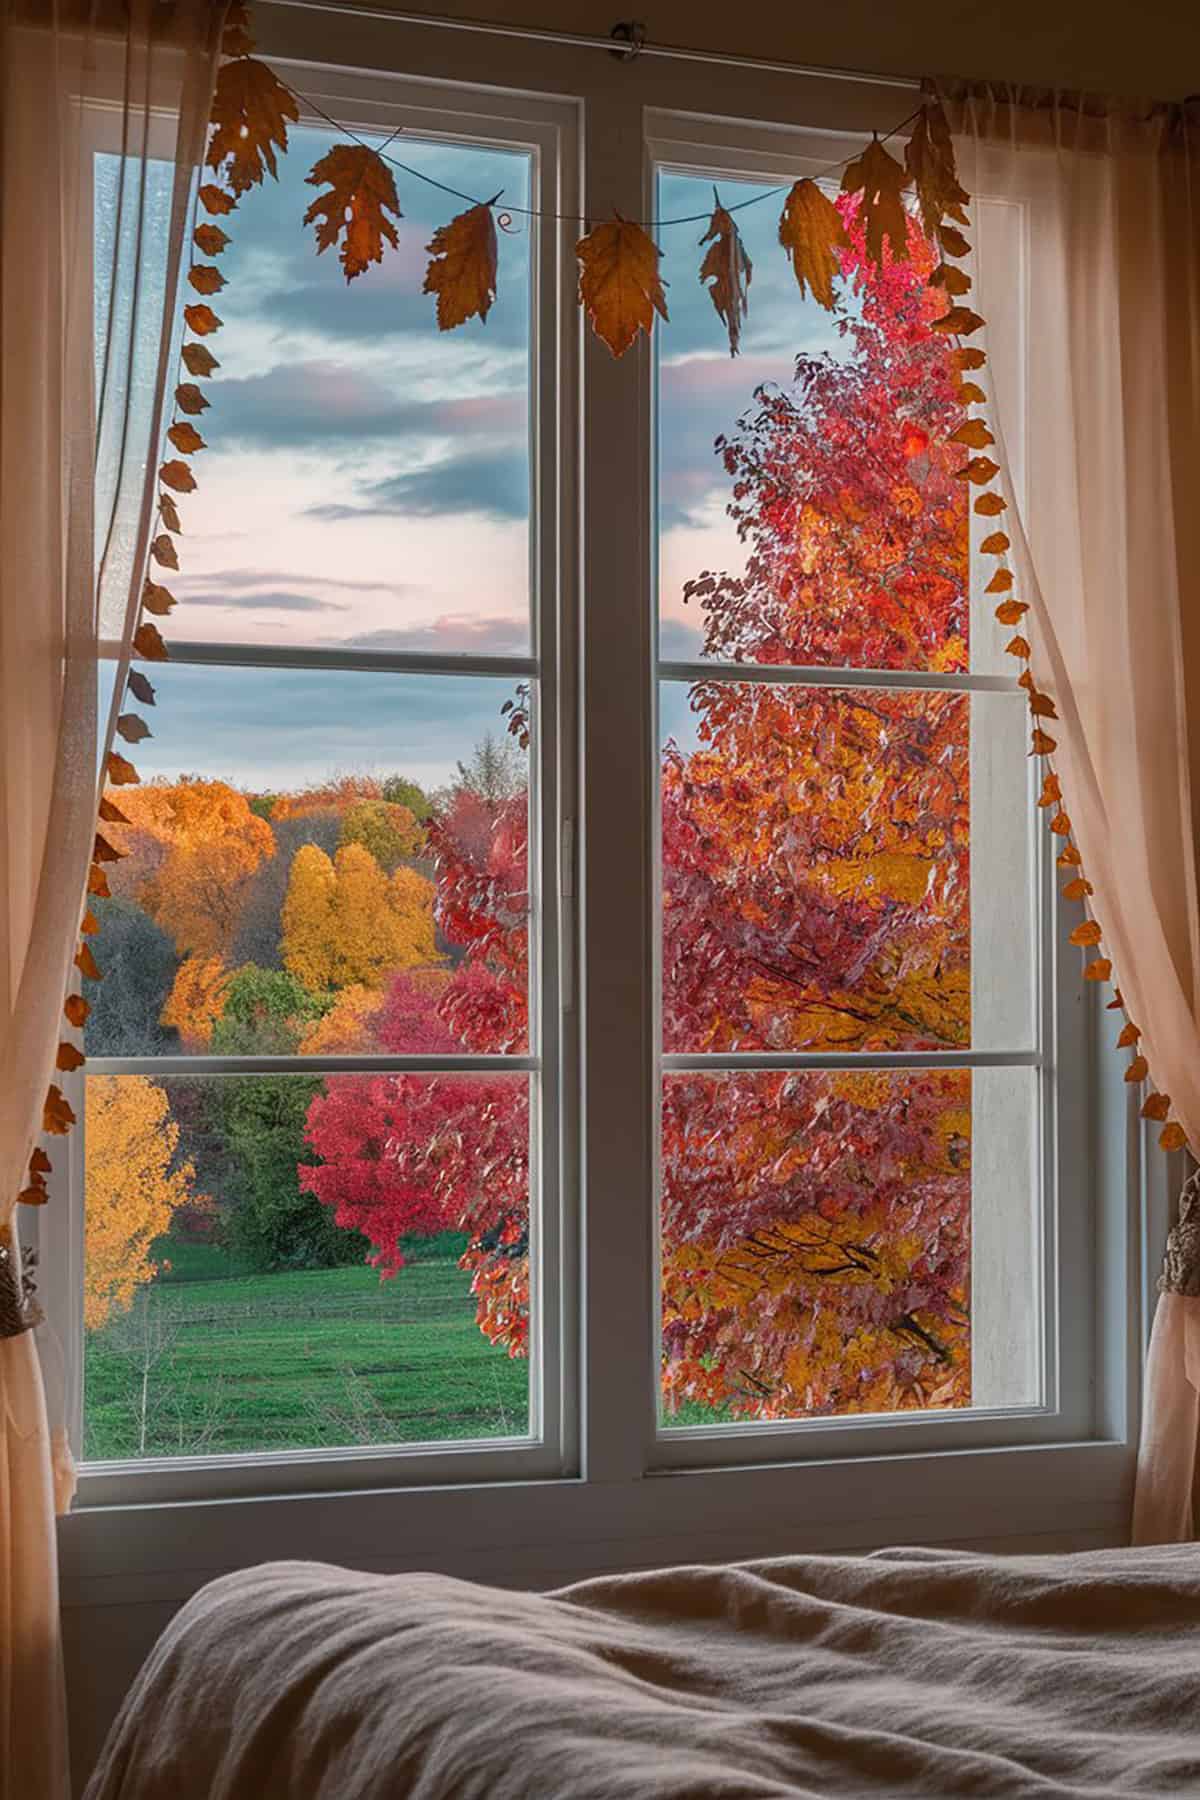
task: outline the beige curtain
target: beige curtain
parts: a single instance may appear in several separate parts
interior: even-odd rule
[[[31,1333],[37,1306],[25,1291],[14,1205],[40,1127],[77,937],[96,804],[98,633],[128,642],[133,628],[154,498],[163,405],[179,308],[178,277],[214,76],[223,3],[198,0],[0,0],[0,1793],[33,1800],[67,1793],[67,1751],[57,1611],[54,1512],[69,1503],[72,1476],[65,1433],[49,1419]],[[50,1205],[66,1205],[62,1140],[51,1139]]]
[[[1029,600],[1034,677],[1058,705],[1056,767],[1109,955],[1153,1076],[1194,1147],[1200,1147],[1200,936],[1196,860],[1200,806],[1200,106],[1146,106],[975,87],[946,93],[964,184],[977,196],[977,296],[997,348],[989,364],[994,429],[1001,440],[1023,597]],[[1174,1236],[1148,1358],[1133,1534],[1140,1543],[1190,1537],[1200,1401],[1200,1243],[1184,1249],[1187,1223]],[[1022,284],[1028,309],[1017,318]]]

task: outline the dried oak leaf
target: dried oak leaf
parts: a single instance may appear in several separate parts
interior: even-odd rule
[[[885,239],[889,244],[893,258],[899,261],[907,260],[908,218],[902,196],[904,188],[909,185],[910,175],[877,138],[873,139],[862,154],[847,165],[841,184],[843,193],[859,194],[858,221],[864,230],[867,255],[877,266],[882,266]]]
[[[171,538],[165,533],[160,533],[152,542],[150,550],[151,558],[162,565],[173,570],[179,570],[178,556]]]
[[[168,655],[166,647],[156,627],[149,620],[143,620],[139,625],[133,639],[133,647],[136,653],[147,660],[168,660]]]
[[[1030,693],[1029,704],[1030,711],[1034,716],[1052,719],[1058,718],[1054,704],[1049,695],[1036,691]]]
[[[1160,1148],[1169,1153],[1181,1150],[1187,1145],[1188,1141],[1187,1135],[1182,1126],[1176,1122],[1171,1122],[1166,1125],[1160,1134],[1158,1141]]]
[[[295,98],[265,63],[248,56],[223,64],[218,73],[211,111],[212,129],[205,160],[208,166],[218,171],[228,162],[225,176],[235,196],[262,182],[268,170],[273,177],[277,175],[276,148],[285,153],[288,147],[287,122],[298,123],[299,111]]]
[[[596,226],[576,243],[576,254],[580,263],[579,298],[595,331],[616,358],[624,354],[641,331],[650,336],[656,312],[664,321],[668,319],[664,288],[658,268],[661,252],[641,226],[617,216]]]
[[[1048,734],[1039,728],[1034,728],[1031,734],[1031,754],[1039,756],[1050,755],[1057,747],[1057,742]]]
[[[939,102],[931,102],[922,108],[906,147],[905,158],[908,172],[915,185],[923,224],[927,236],[933,239],[946,215],[962,224],[967,222],[966,208],[970,197],[958,181],[952,139],[944,110]],[[951,254],[961,255],[966,252],[951,250]]]
[[[190,285],[198,292],[207,296],[217,293],[226,285],[226,278],[215,266],[196,263],[189,267],[187,279]]]
[[[16,1196],[18,1204],[33,1205],[45,1205],[48,1200],[48,1193],[45,1182],[39,1179],[33,1181],[27,1186],[19,1191]]]
[[[208,256],[221,255],[232,239],[221,227],[208,222],[202,222],[193,231],[193,242],[203,255]]]
[[[85,1023],[90,1011],[89,1003],[80,995],[69,995],[65,1001],[63,1010],[66,1017],[71,1024],[77,1028],[81,1028]],[[50,1173],[48,1165],[43,1172]]]
[[[43,1110],[43,1131],[48,1135],[66,1135],[69,1129],[76,1121],[76,1116],[59,1087],[52,1083],[48,1090]]]
[[[1061,790],[1058,776],[1052,773],[1048,773],[1044,776],[1041,792],[1036,803],[1040,807],[1045,807],[1061,800]]]
[[[1126,1083],[1135,1084],[1145,1080],[1149,1072],[1149,1065],[1147,1059],[1140,1054],[1135,1056],[1125,1071],[1124,1079]]]
[[[1071,822],[1069,816],[1063,811],[1059,811],[1050,822],[1050,831],[1057,836],[1069,836],[1071,832]]]
[[[840,271],[839,251],[847,247],[849,240],[837,208],[816,182],[806,179],[795,183],[787,195],[779,222],[779,242],[789,254],[794,274],[802,295],[808,290],[819,304],[828,311],[834,307],[833,281]]]
[[[107,758],[107,777],[115,786],[136,784],[141,780],[134,767],[125,757],[114,751],[110,751]]]
[[[175,597],[166,587],[147,579],[144,584],[142,595],[142,605],[145,610],[157,616],[167,616],[176,603]]]
[[[179,410],[186,415],[197,416],[209,407],[210,403],[200,388],[194,383],[180,383],[175,389],[175,403]],[[199,345],[188,348],[199,349]],[[203,355],[208,356],[207,351],[202,351]]]
[[[167,436],[172,445],[183,454],[190,455],[207,447],[206,442],[191,423],[184,420],[175,423],[168,429]]]
[[[335,144],[313,167],[306,181],[312,185],[328,184],[328,191],[319,195],[307,209],[302,223],[314,225],[318,254],[333,246],[344,231],[340,260],[347,282],[365,271],[371,262],[382,262],[384,239],[395,249],[400,241],[388,213],[402,218],[392,172],[377,151],[366,146]]]
[[[152,735],[146,723],[137,715],[127,713],[119,716],[116,722],[116,729],[126,742],[137,743]]]
[[[436,296],[436,314],[439,330],[454,329],[474,315],[485,321],[496,294],[497,266],[497,243],[495,223],[490,205],[481,204],[465,210],[435,232],[426,249],[430,256],[422,291]]]
[[[1124,1025],[1118,1038],[1116,1047],[1121,1048],[1131,1047],[1138,1042],[1141,1036],[1141,1030],[1130,1020]]]
[[[196,376],[209,376],[221,365],[204,344],[188,343],[183,346],[181,353],[182,359],[189,372]]]
[[[202,184],[198,191],[198,196],[207,211],[213,215],[227,215],[237,208],[237,200],[221,187],[213,184]]]
[[[979,347],[969,346],[959,346],[950,353],[950,360],[953,366],[960,371],[976,370],[985,366],[987,359],[986,352]]]
[[[1152,1092],[1145,1100],[1140,1110],[1140,1116],[1146,1119],[1161,1122],[1168,1119],[1170,1111],[1170,1096],[1162,1093]]]
[[[146,677],[140,671],[131,669],[128,674],[128,688],[141,703],[151,706],[155,705],[155,689]]]
[[[177,492],[192,492],[196,486],[195,476],[183,461],[173,460],[163,464],[159,472],[160,479],[168,487]]]
[[[29,1168],[31,1175],[47,1175],[52,1173],[52,1164],[46,1152],[39,1147],[35,1147],[30,1157]],[[81,999],[80,1004],[84,1006],[86,1015],[86,1004]]]
[[[162,521],[167,530],[176,533],[180,533],[182,529],[180,517],[175,501],[169,494],[164,492],[159,494],[159,507]]]
[[[224,323],[206,303],[193,303],[184,306],[184,315],[187,325],[200,337],[207,336],[220,329]]]
[[[244,0],[233,0],[226,15],[221,42],[221,54],[226,57],[249,55],[255,46],[251,32],[248,10]]]
[[[714,195],[715,205],[706,233],[699,242],[710,246],[702,262],[699,277],[702,284],[706,284],[716,312],[726,327],[731,356],[737,356],[742,325],[748,310],[748,290],[752,277],[752,263],[745,251],[736,222]]]
[[[950,435],[949,442],[959,444],[972,449],[982,450],[995,443],[995,438],[984,421],[978,418],[972,418],[965,421]]]
[[[63,1041],[59,1044],[56,1055],[55,1065],[58,1070],[69,1073],[81,1067],[86,1060],[82,1052],[68,1042]]]

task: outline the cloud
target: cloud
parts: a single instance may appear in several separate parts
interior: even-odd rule
[[[434,652],[443,654],[514,655],[527,654],[530,646],[530,625],[528,617],[513,615],[489,618],[460,613],[445,615],[410,627],[385,629],[362,634],[346,640],[347,646],[380,651]]]
[[[287,591],[303,587],[321,590],[396,593],[404,591],[402,584],[381,580],[366,580],[339,576],[335,578],[311,574],[249,568],[233,568],[214,571],[202,576],[189,576],[185,573],[177,574],[172,581],[172,588],[182,599],[185,595],[190,601],[189,582],[204,582],[208,587],[218,583],[223,591],[237,594],[248,593],[266,588]]]
[[[529,468],[522,447],[506,450],[474,452],[409,471],[366,485],[362,490],[362,504],[323,503],[306,509],[305,516],[326,521],[337,521],[373,515],[420,517],[475,515],[502,521],[527,519],[529,511]]]
[[[675,617],[665,616],[660,619],[659,634],[659,654],[662,659],[670,661],[698,661],[702,655],[703,634],[699,625],[692,625]]]
[[[179,597],[186,606],[221,607],[237,610],[256,611],[260,610],[296,613],[341,612],[349,610],[348,606],[297,593],[269,589],[237,595],[221,591],[189,592]]]

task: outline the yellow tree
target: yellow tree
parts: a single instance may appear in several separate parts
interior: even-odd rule
[[[231,973],[221,956],[193,956],[186,958],[179,967],[171,991],[161,1013],[161,1023],[178,1031],[184,1047],[191,1050],[205,1050],[211,1043],[213,1028],[222,1015]]]
[[[433,912],[434,884],[403,865],[388,878],[365,846],[350,843],[339,850],[332,862],[317,846],[303,846],[295,856],[283,909],[282,955],[287,969],[313,991],[358,985],[375,991],[390,974],[437,961]]]
[[[93,1076],[87,1082],[84,1316],[87,1329],[101,1328],[114,1310],[128,1310],[137,1289],[158,1273],[149,1251],[153,1240],[167,1229],[176,1208],[185,1202],[195,1203],[193,1166],[188,1160],[172,1168],[180,1135],[163,1088],[143,1076]]]
[[[382,1004],[382,994],[357,983],[343,989],[328,1012],[309,1027],[297,1046],[297,1053],[303,1055],[337,1055],[360,1054],[372,1051],[378,1048],[374,1033],[374,1026]]]
[[[332,944],[335,931],[334,908],[336,881],[333,862],[317,845],[302,845],[293,858],[281,916],[282,930],[281,946],[285,967],[306,987],[315,992],[330,986]]]
[[[210,957],[229,951],[248,881],[262,862],[274,854],[274,839],[269,824],[252,811],[246,796],[221,781],[180,781],[171,788],[169,817],[150,827],[168,846],[160,866],[151,873],[141,892],[142,905],[173,938],[180,954]]]

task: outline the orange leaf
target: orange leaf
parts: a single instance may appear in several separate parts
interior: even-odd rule
[[[204,264],[194,264],[189,267],[187,279],[190,285],[198,292],[206,296],[212,295],[220,291],[226,284],[226,279],[215,266]]]
[[[1069,817],[1065,812],[1059,811],[1050,822],[1050,831],[1059,836],[1069,836],[1071,829]]]
[[[849,242],[841,217],[835,205],[814,181],[806,179],[795,183],[788,193],[779,220],[778,235],[780,244],[789,254],[794,275],[803,296],[807,290],[826,311],[834,307],[833,281],[840,271],[839,250],[845,248]]]
[[[140,780],[136,770],[131,763],[117,752],[110,751],[107,758],[107,778],[115,785],[128,785],[137,784]]]
[[[87,1001],[80,995],[69,995],[64,1004],[64,1013],[70,1023],[77,1028],[81,1028],[85,1023],[90,1011],[90,1007]]]
[[[961,336],[970,335],[982,327],[985,322],[981,316],[968,307],[956,305],[951,307],[941,317],[931,322],[930,329],[944,334]]]
[[[203,221],[193,231],[193,242],[204,256],[219,256],[231,241],[227,233],[221,227]]]
[[[867,258],[882,268],[885,238],[895,260],[906,261],[908,250],[908,218],[902,196],[911,176],[877,139],[873,139],[861,156],[850,162],[843,173],[842,193],[859,193],[858,222],[864,233]]]
[[[179,513],[175,502],[171,496],[165,492],[159,494],[159,505],[162,522],[169,531],[180,534],[182,527]]]
[[[934,101],[923,106],[906,146],[905,157],[908,170],[916,186],[919,208],[927,237],[940,235],[943,245],[952,255],[966,254],[965,240],[962,249],[955,248],[952,241],[958,234],[941,225],[946,215],[965,223],[968,195],[958,182],[951,136],[945,114],[940,102]]]
[[[1124,1005],[1123,997],[1121,991],[1118,986],[1114,993],[1114,998],[1106,1004],[1106,1010],[1122,1009]]]
[[[137,743],[152,735],[144,720],[130,712],[119,716],[116,722],[116,729],[124,740],[131,743]]]
[[[181,461],[173,460],[163,464],[159,472],[159,477],[166,486],[178,492],[192,492],[196,486],[195,478],[188,466]]]
[[[299,121],[297,101],[266,64],[248,56],[223,64],[218,72],[211,113],[213,128],[205,158],[207,165],[217,171],[228,161],[225,176],[235,196],[262,182],[268,170],[273,177],[277,174],[275,150],[288,150],[287,121]]]
[[[79,1050],[69,1043],[64,1041],[59,1044],[56,1056],[56,1069],[65,1072],[72,1072],[82,1066],[86,1060],[84,1056]]]
[[[983,420],[978,418],[972,418],[967,420],[952,433],[948,441],[976,449],[983,449],[995,443],[995,438]]]
[[[1040,729],[1035,727],[1031,736],[1031,754],[1040,756],[1052,754],[1057,747],[1056,740]]]
[[[191,423],[185,420],[174,423],[167,431],[167,437],[175,448],[185,455],[193,454],[207,447],[206,442]]]
[[[1078,901],[1094,893],[1093,885],[1083,877],[1078,877],[1068,882],[1062,890],[1063,898],[1069,901]]]
[[[213,184],[204,184],[198,189],[199,199],[209,213],[215,215],[227,215],[236,209],[236,199],[222,188]]]
[[[233,0],[226,14],[221,43],[221,54],[226,57],[246,56],[250,54],[254,47],[247,7],[244,0]]]
[[[715,309],[726,328],[732,357],[737,355],[742,324],[748,309],[748,290],[752,277],[752,264],[745,252],[737,226],[731,214],[719,204],[714,191],[715,206],[707,229],[699,244],[711,244],[701,264],[699,277],[702,284],[706,284]]]
[[[1007,502],[1001,495],[994,493],[986,493],[977,497],[974,503],[974,511],[981,516],[995,516],[1007,509]]]
[[[223,321],[206,303],[195,303],[184,306],[184,315],[187,325],[200,337],[210,335],[222,327]]]
[[[965,257],[970,253],[971,245],[964,235],[953,227],[943,225],[938,231],[937,235],[944,254],[959,258]]]
[[[87,887],[87,892],[101,898],[111,897],[111,891],[104,870],[93,863],[89,868]]]
[[[436,231],[426,248],[430,256],[422,291],[436,296],[436,314],[439,330],[452,330],[474,315],[485,321],[495,298],[497,274],[497,244],[495,224],[490,205],[480,204],[464,211]]]
[[[1071,944],[1081,947],[1088,947],[1101,943],[1102,933],[1099,923],[1094,920],[1086,920],[1073,929],[1068,938]]]
[[[1125,1024],[1118,1038],[1116,1047],[1125,1048],[1133,1046],[1141,1038],[1141,1030],[1131,1021]]]
[[[1148,1060],[1139,1053],[1131,1062],[1126,1069],[1124,1077],[1125,1082],[1129,1084],[1135,1084],[1145,1080],[1149,1072]]]
[[[175,402],[180,411],[189,415],[198,415],[211,404],[196,383],[182,383],[175,389]],[[203,350],[202,346],[187,346],[194,350]]]
[[[389,213],[402,218],[392,172],[377,151],[366,146],[334,145],[313,167],[306,180],[311,185],[328,184],[328,191],[320,194],[307,209],[302,223],[316,225],[316,245],[319,254],[337,243],[340,234],[345,233],[339,259],[348,282],[366,270],[371,262],[382,262],[384,239],[395,249],[400,242]]]
[[[961,346],[954,349],[950,354],[950,362],[959,370],[977,370],[986,364],[986,353],[979,347]]]
[[[147,660],[168,660],[168,655],[166,647],[156,627],[149,620],[143,620],[134,635],[133,648],[137,654]]]
[[[86,944],[81,944],[74,959],[75,964],[84,976],[93,980],[102,980],[102,974],[96,962],[90,947]]]
[[[101,821],[106,822],[125,824],[131,823],[127,816],[109,799],[107,795],[102,795],[99,804],[99,817]]]
[[[1012,570],[1006,568],[999,568],[994,573],[984,591],[990,593],[1011,591],[1014,581]]]
[[[1141,1108],[1141,1118],[1162,1122],[1168,1118],[1170,1110],[1170,1096],[1162,1093],[1152,1092],[1145,1100]]]
[[[970,381],[964,381],[959,384],[957,391],[957,397],[963,405],[984,403],[986,399],[985,391],[977,383]]]
[[[1182,1149],[1187,1145],[1188,1139],[1185,1131],[1176,1121],[1166,1124],[1158,1139],[1160,1148],[1167,1152],[1174,1152]]]
[[[1058,718],[1055,706],[1049,695],[1035,691],[1030,694],[1029,703],[1030,711],[1034,716],[1054,719]]]
[[[941,262],[928,278],[928,286],[941,288],[950,296],[961,296],[969,292],[972,286],[972,280],[966,272],[949,263]]]
[[[52,1164],[46,1152],[40,1147],[35,1147],[30,1157],[29,1168],[30,1174],[34,1176],[52,1174]]]
[[[1029,609],[1028,603],[1021,602],[1016,600],[1009,600],[1002,603],[995,608],[995,617],[1002,625],[1011,626],[1018,624],[1024,615]]]
[[[161,533],[153,540],[150,550],[151,558],[174,571],[179,569],[178,556],[171,538],[165,533]]]
[[[954,472],[957,477],[977,485],[982,485],[992,480],[999,471],[999,465],[984,454],[970,458],[966,464]]]
[[[981,553],[999,555],[1003,554],[1011,547],[1008,535],[1002,531],[998,530],[989,534],[981,541],[979,548]]]
[[[17,1199],[18,1204],[33,1205],[45,1205],[48,1199],[48,1193],[44,1182],[35,1181],[18,1192]]]
[[[87,935],[95,935],[101,930],[100,924],[92,911],[89,907],[84,913],[80,926],[81,933]]]
[[[145,610],[157,616],[167,616],[176,603],[175,596],[165,587],[147,579],[143,587],[142,604]]]
[[[1058,777],[1053,773],[1047,773],[1043,779],[1042,789],[1036,804],[1040,807],[1045,807],[1056,802],[1061,799],[1061,790]]]
[[[1056,859],[1058,867],[1079,867],[1082,863],[1082,858],[1080,853],[1073,845],[1067,844]]]
[[[633,344],[640,330],[650,336],[656,311],[665,321],[668,315],[658,264],[661,252],[640,226],[619,216],[598,225],[575,244],[580,265],[579,298],[596,333],[617,358]]]
[[[51,1084],[48,1091],[43,1110],[43,1130],[46,1134],[64,1135],[76,1121],[75,1114],[57,1085]]]
[[[1100,958],[1088,964],[1084,970],[1084,979],[1099,982],[1107,981],[1111,977],[1112,969],[1111,960]]]
[[[1031,653],[1031,647],[1027,639],[1019,634],[1013,636],[1005,647],[1007,653],[1027,660]]]
[[[182,347],[181,356],[186,367],[192,375],[201,377],[210,375],[221,365],[204,344],[188,342]]]

